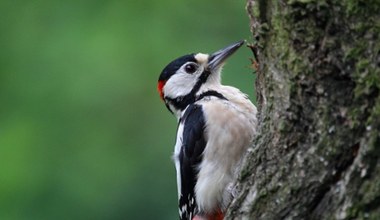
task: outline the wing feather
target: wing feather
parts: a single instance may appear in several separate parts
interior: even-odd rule
[[[180,187],[179,203],[180,219],[183,220],[191,220],[195,215],[197,211],[197,206],[194,191],[198,172],[198,168],[202,159],[202,154],[206,145],[205,134],[204,136],[205,124],[203,111],[201,105],[191,104],[186,110],[180,121],[183,125],[183,130],[182,134],[180,150],[178,157],[179,163],[180,175],[181,180],[179,181]]]

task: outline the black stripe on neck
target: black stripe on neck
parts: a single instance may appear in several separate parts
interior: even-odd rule
[[[196,95],[195,95],[199,90],[203,83],[204,84],[205,83],[210,74],[211,73],[207,70],[206,69],[201,75],[193,88],[190,92],[190,93],[184,96],[180,96],[174,99],[169,97],[165,97],[166,100],[177,109],[182,110],[183,110],[190,104],[194,103],[196,100]]]
[[[226,97],[214,90],[210,90],[208,91],[207,91],[199,95],[196,99],[196,101],[203,99],[204,97],[213,96],[219,98],[219,99],[228,100]]]
[[[184,100],[172,99],[168,101],[170,101],[172,105],[181,110],[183,110],[189,105],[206,97],[208,97],[213,96],[223,100],[228,100],[226,97],[216,91],[212,90],[210,90],[203,93],[202,93],[197,97],[193,99],[189,100]],[[173,113],[168,104],[166,104],[167,107],[171,113]]]

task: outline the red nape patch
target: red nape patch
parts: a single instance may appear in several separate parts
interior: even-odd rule
[[[159,80],[158,83],[157,88],[161,99],[164,100],[164,97],[163,88],[166,82],[165,80]]]

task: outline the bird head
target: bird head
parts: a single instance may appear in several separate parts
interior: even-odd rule
[[[163,70],[160,75],[158,81],[158,91],[161,98],[165,103],[170,112],[180,113],[191,103],[195,102],[197,94],[201,88],[209,86],[213,84],[220,84],[220,76],[221,70],[227,58],[229,57],[243,45],[245,41],[239,41],[220,50],[212,54],[195,53],[182,56],[169,63]]]

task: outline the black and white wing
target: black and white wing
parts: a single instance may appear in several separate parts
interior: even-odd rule
[[[181,220],[191,220],[197,212],[196,196],[194,192],[197,179],[198,168],[202,159],[202,154],[206,145],[206,142],[204,134],[205,124],[204,116],[201,105],[191,104],[186,110],[180,121],[178,129],[177,140],[175,152],[175,160],[177,172],[177,184],[179,196],[179,212]]]

